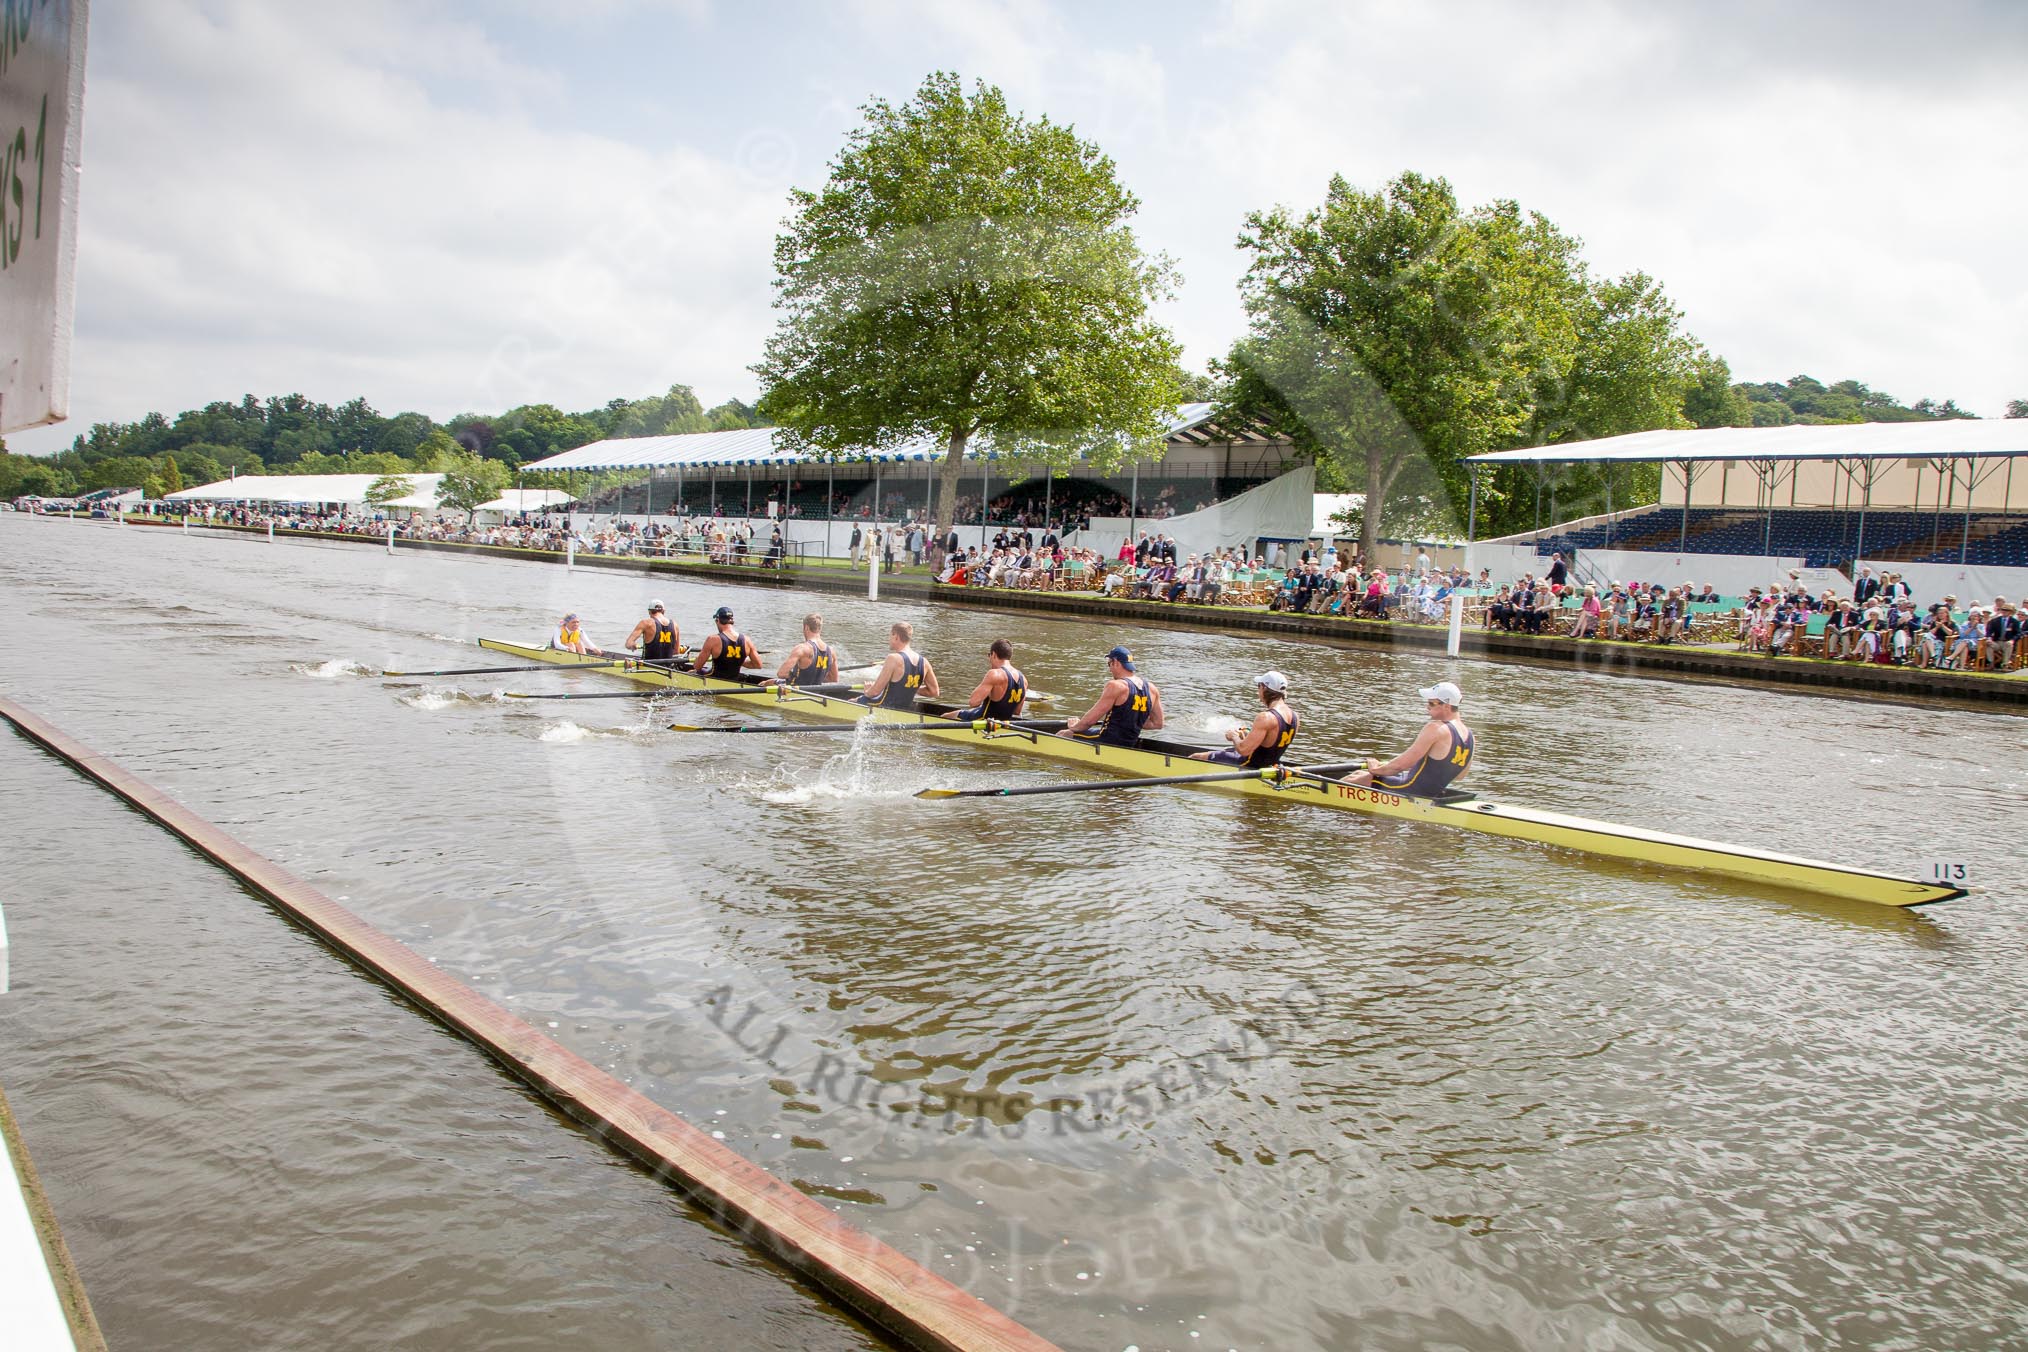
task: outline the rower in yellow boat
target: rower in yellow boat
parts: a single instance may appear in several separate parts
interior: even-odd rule
[[[639,647],[643,660],[666,666],[673,665],[680,651],[678,627],[668,617],[662,602],[650,600],[647,616],[637,623],[626,639],[624,646],[629,652]]]
[[[968,707],[945,715],[952,720],[973,721],[981,719],[1004,720],[1019,717],[1028,696],[1026,677],[1011,661],[1013,651],[1010,641],[999,637],[989,647],[987,672],[970,696]]]
[[[912,647],[912,624],[897,620],[890,629],[890,652],[880,669],[866,686],[859,702],[887,708],[913,711],[917,697],[935,698],[940,692],[936,675],[930,661]]]
[[[757,668],[762,664],[758,649],[734,626],[734,612],[728,606],[721,606],[713,614],[716,630],[700,647],[694,660],[693,670],[720,680],[737,680],[745,668]]]
[[[811,613],[805,617],[802,627],[803,639],[789,651],[776,676],[777,683],[805,687],[823,685],[837,681],[839,668],[836,650],[822,638],[823,620],[821,614]]]
[[[1265,768],[1281,761],[1299,726],[1299,715],[1286,701],[1287,679],[1281,672],[1270,670],[1257,676],[1255,686],[1262,708],[1245,731],[1235,728],[1225,734],[1230,746],[1224,749],[1194,753],[1192,759],[1253,768]]]
[[[1166,722],[1158,689],[1147,678],[1136,675],[1132,653],[1124,646],[1116,646],[1107,653],[1108,680],[1098,700],[1086,714],[1071,720],[1056,736],[1125,747],[1137,746],[1144,731],[1160,731]]]
[[[1418,692],[1426,703],[1429,718],[1410,747],[1392,760],[1367,759],[1366,768],[1345,777],[1344,783],[1386,788],[1419,797],[1438,797],[1468,771],[1474,752],[1474,734],[1458,717],[1462,693],[1457,685],[1446,680]]]
[[[579,616],[574,612],[565,615],[560,622],[557,635],[551,644],[554,649],[581,655],[605,655],[601,649],[588,644],[583,635]]]

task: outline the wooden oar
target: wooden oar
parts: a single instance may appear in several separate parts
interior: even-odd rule
[[[982,719],[970,721],[935,719],[917,724],[870,723],[862,719],[843,723],[818,725],[766,724],[705,725],[669,724],[669,731],[705,733],[841,734],[854,733],[864,729],[887,733],[946,731],[1001,727],[1012,727],[1027,731],[1053,732],[1067,725],[1068,720],[1012,721]]]
[[[647,699],[682,697],[708,697],[771,694],[771,687],[756,687],[740,690],[645,688],[614,692],[556,693],[502,692],[504,698],[523,700]]]
[[[630,662],[639,662],[643,659],[623,658],[608,661],[562,664],[521,665],[480,668],[428,670],[424,671],[384,670],[378,674],[382,677],[426,677],[525,672],[545,672],[599,670],[625,665]]]
[[[924,789],[913,795],[919,798],[932,799],[1027,796],[1212,783],[1256,779],[1271,783],[1286,778],[1318,780],[1330,774],[1354,771],[1364,767],[1363,761],[1310,767],[1270,767],[1190,775],[1151,777],[1115,780],[1082,781],[1061,784],[973,789]]]

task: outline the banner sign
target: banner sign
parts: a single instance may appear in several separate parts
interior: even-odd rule
[[[61,420],[67,413],[74,288],[87,0],[0,0],[0,433]]]

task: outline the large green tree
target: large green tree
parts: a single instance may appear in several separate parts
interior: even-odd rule
[[[1541,217],[1524,217],[1509,203],[1474,214],[1461,208],[1447,181],[1407,172],[1378,192],[1365,192],[1334,176],[1322,205],[1298,217],[1284,208],[1249,215],[1239,242],[1252,257],[1241,289],[1251,326],[1226,363],[1228,409],[1265,420],[1319,460],[1332,463],[1340,480],[1366,496],[1361,522],[1362,549],[1373,556],[1403,476],[1448,487],[1465,457],[1518,441],[1530,418],[1540,361],[1565,357],[1575,342],[1568,292],[1575,245]]]
[[[1407,172],[1376,192],[1333,178],[1322,205],[1298,216],[1283,208],[1249,215],[1239,243],[1252,257],[1242,288],[1250,329],[1221,366],[1226,410],[1262,419],[1320,462],[1320,479],[1365,493],[1360,542],[1370,557],[1391,517],[1406,517],[1422,530],[1436,517],[1464,524],[1469,457],[1488,451],[1684,425],[1683,403],[1696,378],[1700,348],[1680,327],[1681,315],[1654,280],[1640,273],[1600,281],[1589,276],[1577,241],[1545,218],[1506,200],[1466,211],[1445,180]],[[1482,482],[1481,521],[1498,522],[1534,496],[1535,477],[1508,470]],[[1572,489],[1580,497],[1605,490],[1595,471],[1582,471]]]
[[[500,496],[509,483],[508,470],[497,461],[485,459],[461,450],[438,461],[443,476],[436,490],[437,501],[445,508],[466,512],[467,522],[479,506]]]
[[[1724,359],[1707,353],[1698,357],[1690,386],[1685,392],[1683,414],[1693,427],[1705,429],[1723,427],[1746,427],[1754,425],[1752,407],[1732,382],[1729,365]]]
[[[1000,90],[938,72],[906,103],[873,102],[833,163],[822,191],[793,193],[794,216],[776,243],[778,327],[756,369],[766,387],[759,411],[799,448],[830,455],[890,447],[918,436],[934,438],[944,452],[935,513],[940,534],[954,521],[961,463],[977,437],[990,436],[998,454],[1062,464],[1081,453],[1113,466],[1155,444],[1178,397],[1175,342],[1148,312],[1174,283],[1168,260],[1144,254],[1128,225],[1139,203],[1118,181],[1112,160],[1064,126],[1014,114]]]

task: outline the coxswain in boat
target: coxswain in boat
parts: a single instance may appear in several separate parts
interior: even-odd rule
[[[777,682],[802,687],[817,686],[837,682],[839,667],[836,650],[822,639],[823,620],[820,614],[812,613],[805,617],[802,626],[803,640],[791,649],[777,673]]]
[[[987,672],[970,696],[969,707],[946,715],[951,719],[964,721],[1013,719],[1021,715],[1028,691],[1025,675],[1011,663],[1013,650],[1010,641],[999,637],[989,647]]]
[[[1456,779],[1468,772],[1474,752],[1474,733],[1458,718],[1462,693],[1456,684],[1445,681],[1418,692],[1426,701],[1429,719],[1407,751],[1387,762],[1368,758],[1365,769],[1344,777],[1346,783],[1386,788],[1417,797],[1435,797],[1447,791]]]
[[[624,646],[629,652],[639,647],[643,661],[653,662],[666,667],[674,664],[680,651],[678,627],[668,617],[661,601],[649,601],[647,616],[637,623],[626,639]]]
[[[1107,655],[1109,679],[1099,699],[1086,714],[1071,720],[1057,736],[1125,747],[1136,747],[1144,731],[1159,731],[1165,724],[1159,691],[1148,679],[1136,675],[1131,653],[1125,646],[1114,646]]]
[[[935,698],[940,692],[935,673],[930,662],[912,648],[912,626],[907,622],[895,622],[891,627],[890,652],[880,669],[864,689],[859,702],[888,708],[913,711],[917,697]]]
[[[560,622],[558,632],[551,646],[555,650],[590,656],[605,656],[602,650],[587,643],[583,636],[579,616],[575,613],[565,614]]]
[[[1287,679],[1281,672],[1269,670],[1256,678],[1256,690],[1263,707],[1247,730],[1233,729],[1224,734],[1232,746],[1225,749],[1195,753],[1193,759],[1252,768],[1263,768],[1279,764],[1298,730],[1299,716],[1286,700]]]
[[[752,643],[734,627],[734,613],[729,607],[721,606],[712,615],[717,631],[707,638],[698,650],[692,670],[720,680],[738,680],[744,668],[758,668],[761,664],[759,653]]]

